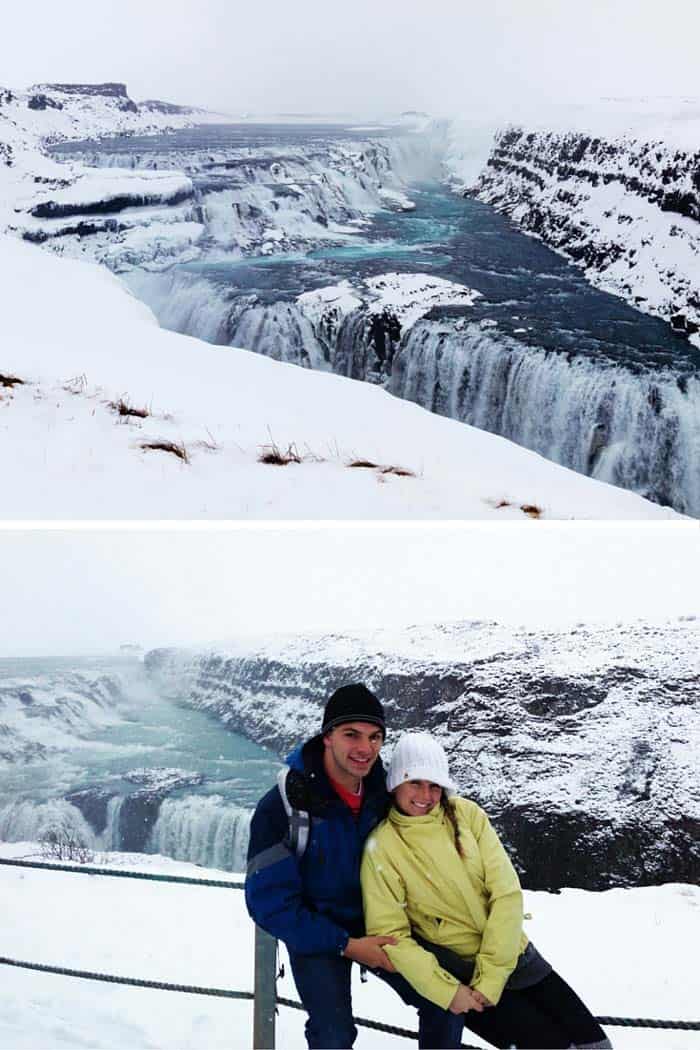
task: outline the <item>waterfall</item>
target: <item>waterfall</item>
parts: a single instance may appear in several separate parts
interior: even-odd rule
[[[689,514],[700,515],[700,382],[696,376],[679,376],[669,371],[629,370],[580,355],[558,353],[526,345],[501,333],[495,338],[476,324],[452,325],[424,319],[409,330],[395,359],[388,390],[434,411],[510,439],[576,471],[628,489]]]
[[[183,798],[164,800],[147,846],[147,852],[164,854],[173,858],[230,871],[241,871],[245,868],[250,822],[253,813],[225,801],[221,796],[187,796]]]
[[[112,797],[107,804],[107,818],[105,827],[100,837],[100,848],[109,851],[118,851],[121,847],[120,819],[124,798],[118,795]]]
[[[94,833],[80,811],[74,806],[64,800],[54,800],[41,803],[25,800],[3,804],[0,808],[0,841],[17,842],[24,841],[39,842],[52,835],[62,838],[69,838],[82,845],[90,847],[95,845]]]
[[[253,295],[236,295],[235,291],[190,271],[175,270],[164,273],[148,273],[144,271],[133,271],[127,278],[127,283],[138,298],[149,305],[163,326],[173,331],[197,337],[213,344],[243,348],[281,361],[321,370],[330,369],[328,346],[317,337],[312,323],[294,301],[263,304]]]

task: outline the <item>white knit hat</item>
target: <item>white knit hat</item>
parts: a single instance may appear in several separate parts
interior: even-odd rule
[[[387,789],[392,791],[403,782],[414,780],[425,780],[439,785],[447,790],[448,794],[455,793],[455,785],[449,774],[448,761],[445,751],[438,741],[425,732],[403,733],[393,752],[387,775]]]

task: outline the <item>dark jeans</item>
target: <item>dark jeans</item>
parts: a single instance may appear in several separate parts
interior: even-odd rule
[[[611,1047],[607,1037],[585,1005],[571,987],[553,970],[549,975],[534,985],[518,990],[505,990],[497,1006],[486,1008],[481,1014],[471,1010],[463,1016],[466,1027],[497,1048],[538,1048],[542,1050],[559,1050],[570,1047]]]
[[[347,1050],[353,1046],[357,1033],[352,1016],[351,985],[351,960],[339,956],[290,954],[290,961],[295,982],[301,1000],[309,1015],[305,1028],[309,1050]],[[418,995],[403,977],[396,973],[379,970],[372,972],[392,987],[407,1004],[419,1010],[419,1047],[434,1050],[453,1050],[460,1046],[464,1015],[455,1016]]]

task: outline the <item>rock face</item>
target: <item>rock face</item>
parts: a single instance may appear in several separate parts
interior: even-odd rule
[[[641,309],[670,321],[677,332],[697,333],[700,320],[700,150],[675,148],[666,141],[639,138],[595,136],[580,132],[558,133],[511,126],[498,134],[486,166],[473,191],[482,200],[509,214],[517,224],[578,263],[592,282],[623,297]]]
[[[700,679],[698,622],[691,620],[660,627],[577,628],[565,633],[512,632],[483,623],[409,629],[396,637],[386,634],[294,638],[256,647],[204,652],[155,651],[146,655],[146,669],[160,687],[182,701],[215,714],[229,727],[284,755],[296,742],[317,732],[325,699],[340,683],[362,680],[375,690],[385,704],[393,743],[397,730],[419,728],[436,734],[447,748],[460,789],[483,805],[501,831],[528,888],[557,888],[565,885],[593,889],[671,881],[695,881],[700,873],[700,792],[697,786],[698,698]]]

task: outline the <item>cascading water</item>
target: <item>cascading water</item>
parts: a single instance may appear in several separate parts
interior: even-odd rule
[[[166,327],[224,346],[239,346],[283,361],[386,384],[390,392],[432,410],[508,438],[574,470],[635,491],[686,513],[700,516],[700,360],[697,352],[660,322],[591,287],[579,272],[483,203],[459,198],[437,185],[438,167],[450,148],[444,128],[417,135],[387,134],[377,142],[360,141],[351,129],[238,128],[223,132],[194,129],[181,136],[135,143],[107,143],[82,157],[92,163],[181,168],[192,177],[204,236],[183,263],[158,273],[158,263],[127,273],[126,281]],[[436,275],[480,292],[480,300],[458,322],[434,313],[412,327],[362,306],[332,320],[305,312],[302,294],[393,272]],[[409,180],[413,211],[404,195]],[[61,149],[80,156],[79,146]]]
[[[107,819],[105,827],[99,838],[100,847],[107,851],[118,851],[121,847],[121,813],[124,802],[124,798],[120,796],[114,796],[109,801],[107,805]]]
[[[90,847],[94,846],[96,841],[94,832],[79,810],[68,802],[61,800],[53,800],[41,803],[28,800],[22,800],[3,804],[0,808],[0,841],[15,842],[42,842],[53,836],[63,839],[69,839],[80,845]]]
[[[162,853],[177,859],[233,871],[244,871],[252,812],[229,803],[222,796],[189,796],[182,798],[164,800],[147,846],[147,852]]]
[[[678,377],[670,372],[632,371],[613,366],[603,367],[589,358],[545,351],[500,334],[496,338],[477,324],[449,324],[425,320],[408,332],[396,357],[388,390],[434,411],[510,439],[576,471],[637,491],[661,504],[671,504],[683,512],[700,516],[700,381],[696,376]]]

